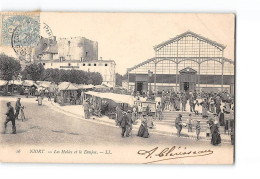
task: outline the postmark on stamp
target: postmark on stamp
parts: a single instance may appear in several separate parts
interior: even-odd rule
[[[19,35],[21,42],[23,46],[29,46],[37,44],[40,32],[39,17],[39,16],[16,15],[3,15],[2,18],[2,45],[9,46],[10,46],[12,42],[11,42],[14,31],[16,29],[17,36],[18,35]]]
[[[33,49],[37,44],[39,40],[40,28],[39,20],[39,16],[17,15],[3,15],[2,20],[3,27],[2,28],[2,45],[9,46],[11,46],[17,55],[20,60],[31,60],[32,52]]]

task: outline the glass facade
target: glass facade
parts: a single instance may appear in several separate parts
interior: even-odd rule
[[[223,53],[225,48],[223,45],[217,43],[191,32],[187,32],[159,45],[154,48],[155,52],[155,57],[144,62],[132,68],[128,69],[128,72],[130,77],[129,82],[134,82],[134,75],[143,74],[143,75],[148,74],[148,70],[153,71],[153,80],[152,78],[153,85],[162,86],[178,86],[179,80],[179,71],[185,68],[189,67],[196,71],[198,78],[196,86],[198,88],[202,88],[213,87],[220,88],[224,86],[230,85],[234,83],[234,62],[223,57]]]
[[[222,57],[222,49],[209,43],[204,40],[200,39],[192,34],[188,34],[174,41],[170,42],[164,46],[156,50],[156,57],[191,57],[195,58],[204,57]]]

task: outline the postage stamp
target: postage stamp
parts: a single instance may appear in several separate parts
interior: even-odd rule
[[[2,45],[4,46],[8,46],[12,44],[12,37],[15,31],[17,38],[17,39],[16,43],[20,43],[20,45],[24,46],[28,46],[35,45],[37,42],[39,37],[40,29],[39,20],[39,16],[16,15],[3,15],[2,18]]]

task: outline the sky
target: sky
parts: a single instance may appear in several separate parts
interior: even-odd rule
[[[217,42],[226,46],[224,57],[234,60],[234,31],[235,23],[233,14],[208,14],[156,13],[78,13],[72,12],[68,13],[60,12],[40,12],[40,19],[41,23],[47,23],[56,38],[65,37],[72,37],[81,36],[94,41],[98,41],[98,56],[105,60],[114,60],[116,63],[116,71],[122,75],[126,73],[126,69],[134,66],[146,60],[155,56],[154,46],[189,30],[201,35],[209,39]],[[0,51],[4,51],[3,47]]]

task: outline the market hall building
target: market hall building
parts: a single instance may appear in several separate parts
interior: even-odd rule
[[[150,91],[157,92],[164,90],[174,89],[176,91],[192,91],[196,90],[210,92],[227,91],[234,94],[234,61],[231,60],[224,57],[225,46],[223,45],[208,39],[191,31],[186,32],[158,45],[154,46],[155,57],[147,60],[131,68],[127,69],[128,80],[127,89],[142,92],[146,92]]]

